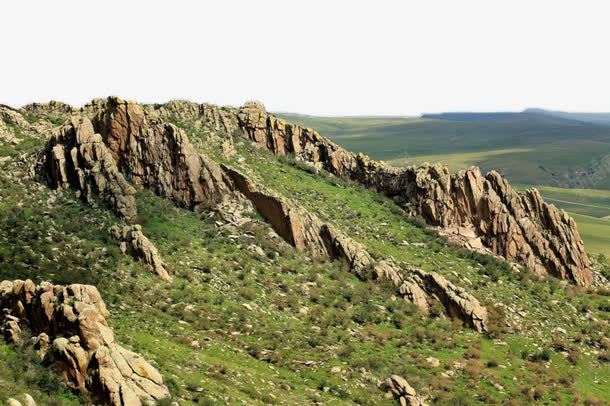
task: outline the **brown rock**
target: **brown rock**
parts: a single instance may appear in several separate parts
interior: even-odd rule
[[[416,392],[405,379],[397,375],[392,375],[391,377],[386,379],[381,385],[381,389],[389,393],[400,402],[401,406],[425,406],[424,398],[418,396]]]
[[[219,165],[211,159],[197,153],[182,130],[171,124],[166,124],[154,119],[148,119],[143,108],[139,104],[123,101],[117,98],[109,98],[106,107],[98,112],[93,120],[95,127],[101,134],[120,170],[132,184],[149,188],[159,195],[170,199],[180,206],[199,211],[206,207],[212,207],[222,200],[228,191]]]
[[[38,172],[52,188],[74,188],[86,201],[93,202],[93,194],[97,194],[111,206],[119,214],[130,221],[137,215],[134,195],[135,191],[127,182],[119,171],[110,151],[103,142],[101,135],[95,134],[92,124],[86,117],[73,117],[70,123],[62,128],[51,137],[43,153],[42,159],[38,166]]]

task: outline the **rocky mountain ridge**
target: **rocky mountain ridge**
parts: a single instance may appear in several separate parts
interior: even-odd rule
[[[346,151],[326,157],[321,146],[328,142],[310,129],[286,130],[288,125],[261,111],[262,106],[252,103],[238,109],[178,102],[149,106],[112,98],[93,102],[79,110],[62,104],[38,105],[11,111],[36,127],[48,126],[47,117],[65,123],[55,130],[39,156],[35,171],[31,169],[32,155],[9,159],[10,182],[30,182],[42,191],[49,189],[36,180],[41,180],[54,190],[46,205],[51,208],[56,197],[65,196],[88,213],[92,209],[78,203],[67,189],[116,223],[107,229],[119,251],[135,258],[164,282],[145,276],[162,291],[180,291],[196,280],[215,281],[220,274],[211,266],[175,255],[148,218],[150,197],[167,202],[164,211],[187,208],[196,222],[208,221],[216,231],[205,235],[211,245],[223,237],[241,242],[236,248],[271,268],[281,253],[297,251],[304,262],[275,271],[291,273],[308,263],[322,260],[356,274],[363,284],[380,289],[392,301],[366,311],[393,314],[394,303],[409,303],[432,319],[417,316],[424,320],[445,320],[447,315],[484,334],[469,333],[479,337],[497,337],[498,330],[520,331],[521,321],[531,323],[528,338],[548,334],[547,326],[558,322],[538,320],[537,312],[523,307],[525,298],[514,286],[522,273],[475,256],[461,264],[463,250],[430,240],[391,231],[388,226],[411,214],[423,217],[451,240],[481,252],[498,255],[507,235],[513,240],[504,256],[525,258],[529,268],[539,275],[553,274],[566,280],[556,284],[570,295],[586,290],[567,284],[587,285],[586,279],[576,280],[579,239],[572,219],[543,202],[536,190],[516,194],[499,174],[483,176],[475,169],[453,176],[440,166],[425,166],[412,173],[372,161],[360,154],[338,160],[337,169],[352,159],[369,163],[358,177],[348,170],[341,176],[324,167]],[[431,394],[409,373],[395,367],[389,370],[407,378],[417,392],[397,374],[384,381],[387,370],[369,380],[400,402],[418,404]],[[353,207],[344,214],[334,215],[331,210],[343,211],[341,202],[327,203],[329,209],[311,202],[324,201],[325,182],[335,195],[347,198],[357,189],[365,201],[372,196],[393,212],[393,217],[362,217]],[[309,296],[323,275],[317,275],[301,285],[304,298],[299,298],[298,318],[305,317],[319,306],[319,293]],[[306,143],[297,136],[267,142],[268,127],[249,137],[247,129],[255,127],[262,114],[271,128],[283,128],[285,134],[294,132],[309,133]],[[17,317],[9,305],[3,323],[7,339],[20,336],[19,327],[30,325],[30,319]],[[258,306],[244,287],[245,302],[238,305],[250,313],[276,311],[275,303]],[[566,320],[577,320],[577,325],[603,324],[595,312],[578,317],[579,307],[572,307]],[[283,187],[290,176],[293,182],[316,178],[316,187]],[[56,338],[65,338],[75,354],[76,341],[67,329]],[[366,189],[354,187],[355,182],[394,198],[404,210],[385,197]],[[501,277],[496,287],[481,287],[496,280],[498,268],[512,276]],[[201,339],[184,337],[186,345],[201,348]],[[386,239],[390,249],[380,249],[370,238]],[[34,330],[33,349],[46,340]],[[249,332],[249,324],[230,333],[230,337]],[[199,315],[197,321],[216,317],[217,310]],[[198,276],[185,278],[184,267],[193,267]],[[157,307],[155,299],[138,310],[148,312]],[[17,132],[22,126],[7,125],[21,140],[29,140]],[[473,216],[482,218],[478,224],[488,237],[472,225]],[[284,296],[282,285],[272,287],[273,295]],[[148,358],[152,352],[138,345],[133,347]],[[291,150],[290,144],[304,144],[298,155]],[[72,385],[88,393],[97,390],[86,385]],[[94,396],[114,396],[111,389],[105,389]],[[222,273],[241,268],[239,259]],[[590,344],[596,352],[603,343],[597,338]],[[140,276],[133,267],[124,281]],[[416,259],[421,254],[431,257],[423,264]],[[577,238],[576,242],[567,239],[568,248],[562,247],[562,238]],[[379,184],[369,184],[361,179],[381,179]],[[177,334],[189,324],[180,319]],[[44,137],[28,127],[28,136]],[[171,390],[183,395],[184,390],[168,384]],[[162,368],[165,378],[176,369]],[[460,370],[461,366],[447,371],[448,377]],[[551,284],[554,278],[532,279]],[[121,336],[127,346],[135,344],[127,337]],[[368,334],[347,330],[355,337]],[[302,361],[309,365],[323,365],[315,361]],[[59,330],[65,328],[60,321],[54,322]],[[509,314],[498,317],[498,308]],[[107,204],[119,217],[105,210]],[[342,220],[359,222],[353,227]],[[283,352],[264,349],[264,354]],[[487,245],[497,237],[496,247]],[[418,197],[405,203],[405,196]],[[266,176],[265,163],[273,177]],[[228,250],[229,260],[237,256]],[[421,228],[427,233],[433,238],[429,228]],[[561,268],[568,262],[570,271]],[[268,247],[277,244],[277,252]],[[513,307],[511,295],[518,301]],[[542,298],[537,304],[547,306]],[[529,244],[537,241],[536,250]]]
[[[447,313],[460,319],[480,331],[486,330],[487,311],[475,297],[456,287],[437,274],[428,274],[419,270],[404,269],[386,260],[373,258],[364,247],[336,230],[332,225],[324,224],[315,216],[300,208],[294,203],[257,185],[244,175],[195,151],[184,132],[173,125],[149,119],[140,105],[110,98],[107,105],[96,113],[92,121],[82,116],[74,116],[68,126],[62,128],[59,138],[55,137],[49,142],[38,171],[47,179],[51,187],[64,187],[71,185],[78,190],[99,190],[101,197],[122,216],[131,221],[137,216],[132,191],[123,183],[126,179],[137,187],[145,187],[183,207],[196,211],[214,207],[223,201],[234,199],[248,201],[282,238],[297,249],[323,259],[346,261],[354,273],[364,279],[389,280],[396,286],[397,292],[426,312],[432,302],[439,301],[447,309]],[[80,170],[78,152],[71,153],[72,164],[61,163],[65,153],[57,153],[62,147],[56,144],[65,133],[75,135],[77,144],[73,146],[74,136],[63,148],[70,151],[80,151],[83,158],[93,157],[85,171]],[[93,138],[102,152],[94,156],[85,152]],[[64,179],[79,179],[71,184]],[[82,197],[90,201],[89,192]]]

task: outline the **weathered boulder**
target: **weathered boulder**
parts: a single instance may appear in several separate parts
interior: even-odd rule
[[[36,285],[30,280],[5,281],[0,282],[0,308],[6,309],[0,320],[1,326],[17,318],[20,326],[27,326],[32,335],[37,335],[32,341],[34,349],[40,354],[43,363],[52,365],[71,387],[88,392],[97,402],[115,405],[140,405],[144,401],[158,400],[169,396],[169,392],[158,372],[140,356],[123,348],[115,342],[113,333],[107,323],[108,312],[100,295],[95,287],[86,285],[53,285],[47,282]]]
[[[478,331],[487,331],[486,323],[488,318],[487,309],[479,303],[477,299],[462,288],[454,285],[448,281],[441,275],[435,272],[427,273],[417,268],[407,268],[407,280],[411,280],[427,294],[427,297],[435,297],[442,303],[447,312],[450,317],[456,318],[464,321]],[[414,294],[410,292],[410,295],[416,297],[415,305],[422,306],[424,301],[420,299],[421,293]]]
[[[397,375],[392,375],[381,384],[381,389],[388,393],[391,393],[393,397],[399,401],[401,406],[425,406],[426,404],[424,398],[417,395],[416,391],[413,389],[405,379]]]
[[[113,226],[110,230],[115,239],[119,241],[120,245],[121,251],[129,254],[146,265],[162,279],[166,281],[171,281],[171,277],[166,269],[162,259],[153,243],[143,234],[141,226],[137,224],[129,226]]]
[[[588,286],[592,281],[591,266],[574,220],[566,213],[545,202],[535,189],[523,192],[514,191],[505,179],[493,171],[483,177],[477,167],[451,175],[446,168],[439,165],[426,165],[418,167],[395,168],[362,155],[348,152],[312,130],[288,123],[267,113],[261,104],[249,101],[238,112],[239,124],[246,136],[257,145],[278,155],[293,155],[298,159],[315,167],[360,183],[395,198],[413,214],[423,217],[429,224],[449,228],[463,227],[472,230],[486,247],[510,261],[521,264],[538,273],[546,273],[570,280],[579,285]]]
[[[73,188],[85,201],[92,202],[97,194],[119,214],[128,220],[132,220],[136,217],[137,211],[135,200],[135,190],[125,179],[119,171],[110,151],[104,143],[101,136],[95,133],[90,120],[84,117],[75,116],[71,119],[70,123],[60,128],[49,140],[36,170],[51,188]]]

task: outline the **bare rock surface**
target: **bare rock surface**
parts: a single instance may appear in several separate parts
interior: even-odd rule
[[[157,249],[151,241],[143,234],[141,226],[137,225],[117,226],[112,227],[111,232],[115,239],[119,240],[121,252],[129,254],[146,265],[163,280],[171,282],[171,278]]]
[[[43,153],[41,161],[38,166],[38,174],[53,188],[73,188],[86,201],[93,202],[96,196],[107,202],[117,213],[128,220],[133,220],[137,213],[135,198],[135,190],[125,179],[119,171],[116,163],[102,139],[101,135],[95,133],[91,121],[85,117],[73,116],[69,124],[60,128],[49,140]]]
[[[236,206],[255,209],[288,244],[317,258],[345,261],[356,275],[365,280],[390,280],[396,287],[397,293],[426,312],[432,302],[439,300],[450,315],[481,331],[485,330],[486,313],[475,298],[449,283],[437,274],[427,274],[419,270],[403,269],[390,261],[373,258],[363,245],[339,232],[335,227],[322,221],[290,200],[257,184],[244,174],[199,153],[192,146],[183,131],[152,116],[140,105],[110,97],[106,102],[94,102],[88,115],[94,115],[93,124],[85,117],[73,117],[71,125],[62,130],[63,138],[53,138],[47,147],[46,170],[50,172],[51,185],[56,183],[91,192],[90,184],[102,186],[107,179],[116,179],[119,185],[127,185],[109,197],[103,187],[97,187],[110,203],[125,201],[131,196],[131,188],[125,178],[138,187],[151,188],[156,194],[171,199],[176,205],[199,211],[207,207],[214,208]],[[168,275],[156,250],[136,225],[112,230],[127,251],[150,266],[161,278],[168,279]],[[82,181],[82,169],[75,170],[79,183],[70,183],[71,164],[66,164],[65,151],[74,151],[72,144],[83,145],[94,144],[97,152],[87,166],[99,165],[101,161],[106,172],[94,171],[91,181]],[[198,114],[196,109],[180,105],[189,114]],[[246,218],[233,215],[233,222],[237,224]],[[80,162],[76,151],[71,162]],[[236,203],[228,206],[228,200]],[[94,125],[99,134],[95,134]]]
[[[534,188],[525,192],[515,191],[499,174],[493,171],[483,176],[477,167],[451,175],[445,167],[438,165],[426,165],[418,167],[395,168],[361,154],[356,155],[345,150],[310,129],[287,123],[266,113],[262,104],[249,102],[240,109],[238,115],[240,125],[245,135],[257,145],[278,155],[294,155],[297,159],[311,164],[315,167],[360,183],[393,197],[413,214],[423,217],[429,224],[446,228],[463,228],[471,230],[485,247],[509,260],[525,266],[536,273],[549,274],[570,280],[579,285],[588,286],[592,283],[591,266],[575,223],[568,214],[545,202]]]
[[[115,341],[113,333],[107,323],[108,312],[100,295],[95,287],[87,285],[53,285],[47,282],[36,285],[30,280],[0,281],[0,306],[3,310],[0,320],[5,338],[14,343],[25,339],[20,330],[14,333],[12,327],[6,325],[15,323],[19,326],[27,327],[34,336],[31,343],[40,356],[43,363],[52,365],[71,387],[88,392],[97,402],[115,405],[139,405],[146,401],[153,401],[168,397],[169,393],[159,372],[140,356],[122,347]]]
[[[169,198],[180,206],[199,211],[206,207],[214,207],[228,192],[220,165],[203,155],[197,153],[182,130],[171,124],[148,118],[143,107],[136,103],[124,101],[117,98],[109,98],[104,109],[100,109],[93,119],[94,126],[101,135],[119,169],[133,185],[146,187],[163,197]]]

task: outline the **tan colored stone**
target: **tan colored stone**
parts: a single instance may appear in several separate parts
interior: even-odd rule
[[[37,286],[30,281],[0,281],[0,308],[9,310],[0,319],[0,325],[15,321],[11,313],[19,312],[20,305],[26,306],[22,316],[17,320],[19,324],[27,325],[30,331],[37,336],[32,339],[32,344],[45,364],[51,364],[72,388],[88,391],[98,402],[114,405],[140,405],[144,401],[153,401],[167,397],[169,393],[160,374],[140,356],[121,347],[115,342],[113,334],[107,323],[108,312],[102,299],[95,287],[86,285],[74,285],[62,286],[43,283]],[[44,295],[46,301],[41,300]]]
[[[143,233],[140,225],[133,225],[129,226],[112,226],[111,233],[118,241],[121,246],[123,253],[128,253],[152,269],[162,280],[171,281],[171,278],[157,249],[154,245]]]

